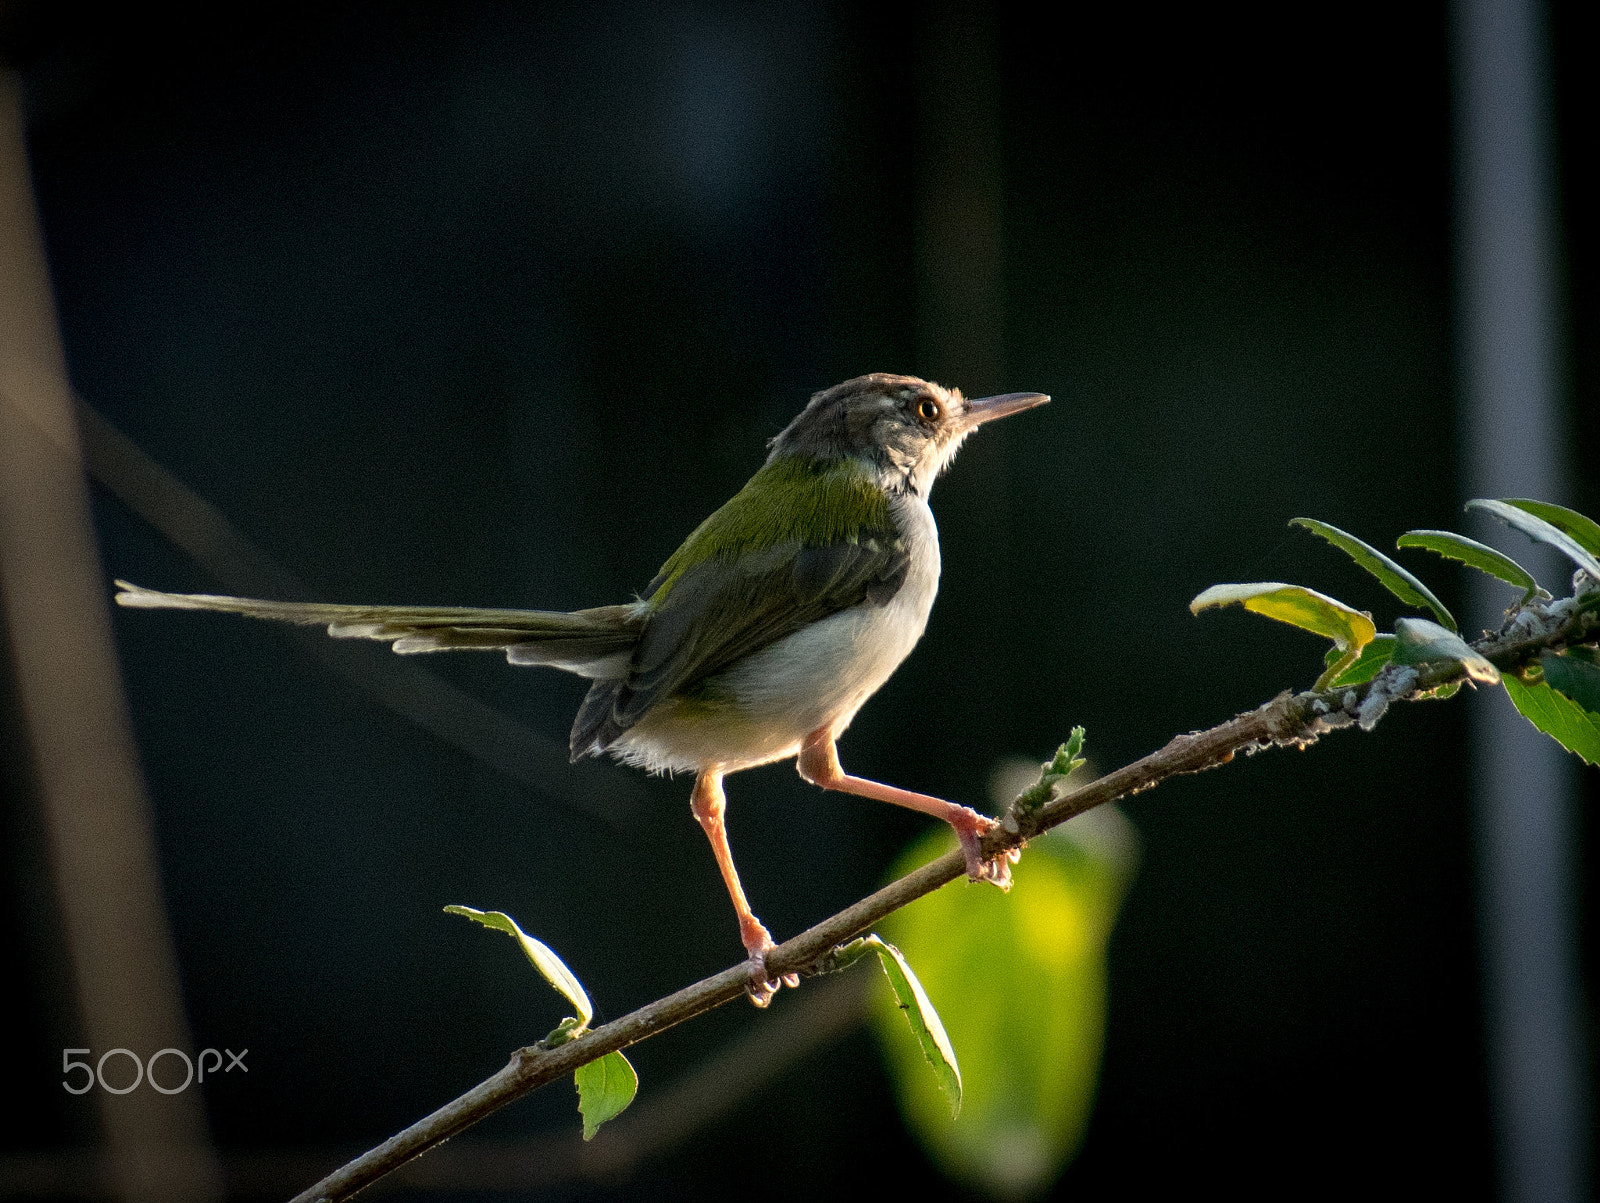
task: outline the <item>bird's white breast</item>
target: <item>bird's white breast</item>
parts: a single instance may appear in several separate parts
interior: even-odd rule
[[[925,499],[908,496],[893,500],[893,513],[910,556],[906,580],[885,606],[865,602],[825,618],[758,651],[726,671],[717,683],[734,700],[729,713],[714,716],[674,713],[676,707],[657,707],[613,747],[623,758],[654,769],[695,770],[717,763],[730,771],[796,755],[803,737],[827,725],[838,734],[908,655],[924,631],[937,591],[941,566],[936,525]]]

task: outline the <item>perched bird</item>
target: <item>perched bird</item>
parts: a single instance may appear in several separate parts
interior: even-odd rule
[[[763,1007],[780,984],[769,977],[764,960],[774,941],[746,902],[726,837],[723,777],[730,773],[794,756],[801,776],[815,785],[909,807],[946,820],[958,834],[970,878],[1009,886],[1009,858],[983,859],[980,839],[996,824],[968,807],[844,774],[835,743],[860,708],[908,655],[924,630],[938,587],[941,565],[937,529],[927,500],[932,483],[979,424],[1046,403],[1045,394],[1015,393],[976,400],[916,377],[874,372],[822,390],[771,443],[766,463],[735,496],[699,525],[634,602],[572,612],[299,603],[156,592],[118,581],[123,606],[221,611],[302,624],[327,624],[330,636],[388,640],[397,653],[500,648],[513,665],[546,665],[593,679],[570,734],[572,759],[605,753],[653,772],[695,772],[691,808],[709,840],[735,909],[750,964],[752,1000]]]

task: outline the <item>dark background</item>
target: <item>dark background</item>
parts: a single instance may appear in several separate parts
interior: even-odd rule
[[[1030,5],[973,10],[816,4],[276,6],[226,18],[36,2],[4,9],[5,50],[26,73],[34,171],[71,371],[78,392],[325,600],[573,607],[623,600],[761,461],[764,443],[815,389],[868,370],[913,371],[981,392],[1045,390],[1056,403],[977,437],[936,493],[946,581],[926,639],[841,744],[853,772],[977,803],[999,758],[1044,755],[1081,722],[1097,764],[1112,767],[1314,677],[1316,642],[1235,611],[1192,619],[1185,603],[1217,580],[1294,579],[1394,619],[1392,600],[1336,553],[1284,524],[1308,513],[1384,545],[1407,527],[1457,526],[1448,27],[1443,5],[1206,9],[1130,7],[1041,18]],[[119,611],[117,625],[196,1044],[252,1048],[249,1081],[218,1079],[208,1114],[224,1150],[372,1144],[491,1072],[562,1013],[506,946],[439,912],[450,901],[507,910],[564,954],[610,1018],[734,961],[733,919],[680,781],[628,777],[645,802],[612,826],[493,771],[399,718],[263,624]],[[1064,1199],[1124,1198],[1209,1181],[1250,1197],[1338,1188],[1487,1197],[1493,1180],[1460,701],[1399,709],[1375,733],[1251,759],[1127,803],[1144,858],[1111,947],[1111,1013],[1100,1100],[1084,1150],[1057,1188]],[[813,1196],[891,1170],[929,1198],[952,1195],[901,1129],[870,1038],[857,1034],[622,1183],[575,1185],[554,1197]],[[777,765],[731,779],[731,837],[753,904],[780,940],[869,891],[923,819],[811,788]],[[49,894],[15,735],[7,747],[7,937],[16,944],[7,1150],[65,1148],[94,1138],[92,1105],[59,1090],[59,1048],[74,1041]],[[1571,12],[1553,11],[1573,447],[1596,437],[1592,191],[1577,152],[1595,143]],[[585,683],[464,655],[426,666],[560,742]],[[106,572],[165,590],[219,591],[219,584],[108,493],[95,494]],[[735,1007],[637,1048],[643,1090],[668,1081],[757,1017]],[[557,1086],[497,1115],[482,1131],[505,1137],[575,1124],[571,1092]],[[992,236],[991,244],[939,237],[943,201],[967,187]],[[1600,514],[1594,455],[1583,453],[1570,504]],[[1462,601],[1454,570],[1417,560],[1448,604]]]

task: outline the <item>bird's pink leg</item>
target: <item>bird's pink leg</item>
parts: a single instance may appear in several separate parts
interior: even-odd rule
[[[849,793],[905,807],[938,817],[949,823],[956,832],[966,860],[969,879],[976,881],[988,881],[1007,891],[1011,884],[1010,865],[1019,858],[1020,852],[1014,848],[997,857],[984,859],[981,849],[981,838],[996,826],[997,822],[968,808],[936,798],[845,774],[839,762],[833,731],[829,728],[822,728],[806,736],[797,760],[797,770],[803,778],[821,788]]]
[[[704,769],[697,775],[691,795],[692,812],[710,841],[715,858],[737,914],[742,942],[749,956],[751,981],[747,987],[752,1003],[764,1008],[782,983],[794,987],[799,983],[798,975],[789,974],[780,979],[770,978],[766,971],[765,956],[775,945],[767,929],[753,913],[744,894],[733,860],[726,833],[724,817],[726,804],[720,769]]]

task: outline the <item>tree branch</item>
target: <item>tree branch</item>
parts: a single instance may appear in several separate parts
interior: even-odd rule
[[[1204,770],[1230,762],[1239,750],[1252,752],[1274,746],[1306,746],[1330,731],[1354,725],[1370,730],[1393,701],[1419,700],[1439,688],[1468,679],[1460,663],[1438,662],[1416,666],[1388,665],[1366,684],[1345,689],[1283,693],[1264,705],[1207,730],[1174,737],[1160,750],[1028,813],[1012,809],[984,844],[985,854],[997,854],[1097,806],[1149,789],[1170,777]],[[517,1050],[503,1070],[296,1196],[292,1203],[339,1203],[411,1159],[455,1135],[506,1104],[614,1050],[619,1050],[744,995],[748,966],[742,962],[555,1048],[533,1046]],[[810,976],[832,970],[835,950],[895,911],[965,874],[962,853],[953,850],[778,946],[766,958],[771,973]],[[1500,633],[1485,636],[1472,646],[1503,672],[1515,672],[1541,652],[1588,641],[1600,630],[1600,593],[1522,607]]]

